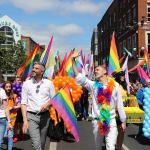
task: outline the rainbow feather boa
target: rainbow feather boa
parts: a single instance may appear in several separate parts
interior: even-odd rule
[[[100,113],[98,117],[98,121],[100,132],[100,133],[103,137],[107,132],[108,134],[110,127],[110,104],[112,93],[113,90],[115,85],[115,81],[111,78],[109,78],[108,83],[106,88],[103,88],[103,84],[97,81],[95,82],[94,87],[97,88],[97,103],[99,107],[100,111]]]

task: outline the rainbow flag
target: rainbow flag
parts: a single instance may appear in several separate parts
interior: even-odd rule
[[[114,33],[113,31],[112,37],[110,49],[109,61],[108,68],[108,74],[110,75],[116,70],[120,69],[120,66],[118,54],[116,46],[115,38]]]
[[[139,64],[139,66],[137,68],[138,73],[142,84],[144,85],[145,84],[145,80],[150,78],[148,76],[146,73],[142,68]]]
[[[34,61],[37,61],[38,57],[37,59],[38,54],[37,53],[40,48],[40,47],[38,44],[30,53],[25,62],[23,66],[20,67],[17,71],[17,75],[22,76],[23,79],[25,79],[30,76],[32,70],[32,66]]]
[[[53,77],[54,69],[54,67],[56,63],[54,54],[52,50],[51,49],[53,39],[53,35],[51,38],[48,46],[46,50],[45,48],[45,50],[42,54],[40,60],[41,63],[45,65],[45,70],[46,68],[44,75],[44,77],[46,77],[50,79]]]
[[[53,40],[53,35],[50,40],[49,44],[47,48],[42,54],[40,60],[41,63],[45,65],[46,65],[49,55],[51,48]]]
[[[67,75],[71,77],[74,77],[74,72],[72,67],[72,63],[71,56],[73,54],[74,50],[71,50],[67,58],[67,54],[66,54],[62,63],[60,69],[59,75],[63,75],[61,76],[66,75]]]
[[[67,59],[67,60],[64,70],[67,74],[67,75],[71,77],[75,77],[72,65],[71,55],[74,53],[74,50],[71,50],[71,51]]]
[[[145,62],[148,74],[150,77],[150,61],[148,53],[148,50],[145,49],[144,52]]]
[[[66,63],[67,59],[67,51],[60,66],[59,72],[58,75],[62,76],[60,75],[65,75],[63,74],[64,72],[64,67]]]
[[[73,104],[72,99],[71,101],[70,89],[68,85],[67,85],[59,91],[50,101],[50,105],[51,103],[55,109],[56,109],[58,113],[62,118],[64,121],[68,126],[72,134],[77,142],[79,141],[79,135],[78,131],[77,120]]]
[[[84,58],[82,50],[81,49],[80,56],[77,57],[75,61],[76,65],[77,68],[79,72],[83,72],[84,71],[85,63],[84,62]]]

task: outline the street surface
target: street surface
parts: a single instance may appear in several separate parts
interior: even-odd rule
[[[78,123],[79,127],[80,137],[80,142],[76,143],[72,142],[68,142],[62,141],[58,143],[50,142],[52,143],[51,146],[50,150],[94,150],[94,140],[92,132],[92,127],[91,122],[85,121],[79,121]],[[141,137],[136,139],[135,137],[138,131],[138,125],[131,124],[127,127],[126,131],[125,138],[124,142],[123,147],[124,150],[150,150],[150,140],[146,139],[147,138]],[[14,144],[14,149],[12,150],[32,150],[31,143],[31,142],[28,135],[26,141],[20,141]],[[47,138],[46,146],[45,150],[49,150],[49,139]],[[105,150],[105,149],[104,145],[102,149]]]

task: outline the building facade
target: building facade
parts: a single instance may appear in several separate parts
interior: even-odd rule
[[[21,38],[21,26],[9,17],[5,15],[6,16],[1,17],[0,20],[0,31],[5,37],[5,42],[0,44],[0,48],[6,48],[13,45],[13,44],[18,42]]]
[[[38,43],[35,42],[32,38],[27,36],[23,36],[21,32],[21,26],[12,19],[9,17],[5,15],[6,16],[1,17],[0,20],[0,32],[3,36],[4,34],[5,40],[1,43],[0,44],[0,48],[8,49],[9,51],[9,48],[15,44],[19,43],[17,42],[20,41],[21,41],[23,47],[27,55],[31,52],[31,51]],[[9,72],[9,69],[7,72],[3,73],[4,79],[4,80],[8,80],[7,79],[15,77],[15,75],[14,71],[11,70],[11,67]],[[39,55],[41,55],[41,54],[45,48],[45,46],[41,46],[40,48]],[[1,71],[0,74],[2,74]]]
[[[130,67],[134,66],[138,61],[138,57],[139,58],[143,56],[143,49],[147,49],[150,54],[150,0],[114,0],[107,10],[104,15],[100,21],[97,25],[98,30],[98,63],[101,64],[108,61],[109,54],[110,50],[110,45],[112,33],[115,32],[116,43],[118,51],[118,54],[120,58],[124,55],[124,48],[125,48],[133,54],[133,57],[129,59],[131,63]],[[94,50],[91,45],[91,50],[94,52],[96,51]],[[94,53],[96,56],[97,54]]]
[[[95,63],[95,65],[98,65],[98,55],[99,57],[98,50],[98,30],[96,27],[93,31],[91,43],[91,48],[93,51],[91,52],[95,55],[93,55],[93,60]]]

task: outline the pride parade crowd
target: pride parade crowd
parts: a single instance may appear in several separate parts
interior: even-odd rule
[[[40,61],[32,63],[32,70],[30,75],[26,80],[22,81],[20,76],[17,76],[14,82],[7,81],[1,84],[0,93],[0,150],[3,149],[3,143],[6,143],[9,150],[11,150],[13,146],[13,142],[17,142],[17,140],[24,140],[28,129],[32,143],[32,148],[36,150],[44,150],[46,138],[48,133],[50,138],[52,138],[50,134],[54,132],[56,126],[59,125],[59,130],[56,132],[58,137],[55,137],[56,143],[63,139],[62,134],[70,134],[74,141],[78,142],[80,139],[78,131],[77,120],[79,118],[87,120],[91,117],[90,120],[92,124],[95,144],[95,148],[92,149],[100,150],[105,137],[106,150],[114,150],[116,149],[121,150],[124,138],[125,131],[127,127],[125,123],[140,123],[138,134],[137,132],[137,137],[143,135],[148,138],[150,138],[149,126],[150,127],[149,121],[148,107],[150,79],[148,78],[144,78],[144,82],[134,78],[130,83],[126,79],[126,71],[118,67],[109,74],[109,70],[106,66],[102,65],[95,66],[92,71],[94,74],[94,79],[92,79],[78,68],[77,60],[81,55],[81,50],[71,51],[67,61],[61,62],[63,69],[60,67],[61,71],[53,74],[53,78],[49,79],[44,77],[46,70],[45,64],[41,63]],[[89,94],[91,98],[88,102]],[[54,109],[50,110],[52,106]],[[53,123],[53,130],[51,127]],[[145,126],[142,126],[143,122]],[[113,39],[112,42],[114,44]]]

